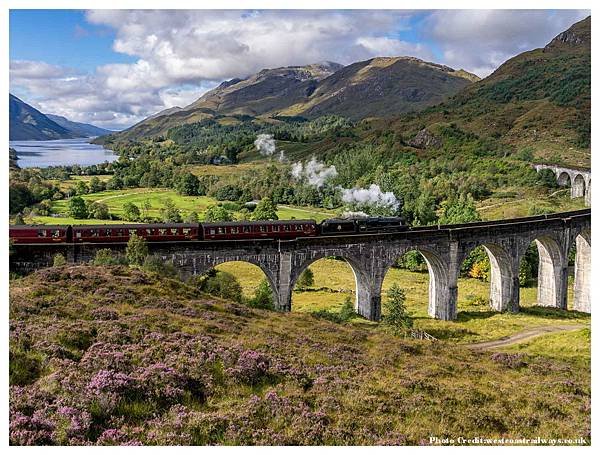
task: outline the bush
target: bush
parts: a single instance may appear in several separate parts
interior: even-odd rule
[[[99,219],[103,220],[110,219],[110,214],[109,209],[107,204],[99,202],[92,202],[88,207],[88,214],[89,218]]]
[[[314,285],[314,275],[311,269],[310,268],[306,268],[302,273],[298,279],[297,283],[298,289],[306,289]]]
[[[97,251],[95,255],[93,262],[92,260],[93,265],[99,266],[102,265],[127,265],[127,259],[120,255],[114,256],[113,251],[107,248],[105,248]]]
[[[267,280],[263,279],[259,285],[255,292],[255,296],[247,302],[250,307],[264,309],[274,309],[273,298],[273,294],[270,286]]]
[[[164,261],[160,256],[154,255],[150,255],[152,256],[147,256],[145,260],[144,259],[143,269],[149,272],[154,272],[163,277],[176,278],[179,276],[178,272],[174,265],[172,261]]]
[[[58,253],[54,255],[53,260],[53,265],[54,267],[58,267],[66,265],[66,260],[63,254]]]
[[[242,302],[242,288],[237,279],[233,274],[227,272],[211,269],[204,275],[200,277],[194,277],[191,282],[194,285],[202,292],[218,297],[231,300],[238,302]]]
[[[233,217],[231,213],[226,209],[222,206],[216,205],[211,205],[206,209],[204,217],[205,221],[208,222],[233,221]]]
[[[356,312],[351,298],[347,297],[344,302],[339,312],[333,312],[326,310],[322,310],[314,311],[310,314],[316,318],[325,319],[335,323],[345,323],[353,319],[358,316]]]
[[[128,202],[123,205],[123,218],[127,221],[139,221],[141,213],[140,210],[136,205],[131,202]]]
[[[126,257],[129,264],[141,266],[144,262],[148,254],[148,247],[146,242],[143,238],[136,235],[137,234],[132,234],[128,242],[126,249]]]
[[[28,351],[24,351],[20,349],[11,349],[9,352],[9,383],[12,387],[13,385],[22,386],[35,382],[40,375],[42,368],[42,359],[41,355]]]
[[[405,305],[405,291],[399,287],[395,282],[388,291],[387,294],[387,300],[385,304],[386,312],[382,319],[382,323],[386,326],[396,335],[406,331],[406,330],[412,328],[413,322],[407,312]]]
[[[483,281],[488,281],[490,274],[490,264],[488,259],[475,262],[469,272],[469,276]]]

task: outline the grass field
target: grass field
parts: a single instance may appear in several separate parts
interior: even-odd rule
[[[135,189],[111,190],[83,195],[82,198],[88,201],[102,202],[108,205],[110,213],[120,217],[123,213],[123,207],[127,202],[134,203],[142,211],[142,215],[160,218],[160,211],[166,200],[170,199],[182,212],[183,217],[195,210],[203,220],[204,212],[210,205],[218,203],[216,199],[206,196],[181,196],[173,190],[165,189],[133,188]],[[82,224],[105,223],[104,220],[78,220],[68,217],[68,200],[59,200],[52,203],[53,212],[60,217],[33,216],[27,222],[38,224]],[[280,206],[278,212],[278,218],[283,219],[314,219],[318,222],[324,219],[334,216],[335,212],[330,210],[306,207]],[[150,208],[144,213],[144,203],[148,203]],[[122,221],[113,221],[117,223]]]
[[[462,342],[471,342],[497,339],[533,327],[559,323],[572,324],[588,323],[591,316],[579,313],[536,306],[537,287],[521,288],[521,311],[516,314],[491,312],[486,303],[489,295],[489,283],[474,279],[459,279],[458,288],[458,319],[452,322],[435,320],[429,317],[427,313],[429,273],[420,273],[394,268],[389,271],[383,283],[384,301],[386,292],[394,282],[406,291],[406,308],[414,319],[415,327],[422,329],[441,339],[450,339]],[[324,309],[332,311],[338,311],[348,296],[354,300],[355,285],[353,273],[349,265],[343,261],[328,259],[322,259],[311,265],[315,281],[311,289],[303,292],[294,291],[292,299],[292,311],[309,312]],[[239,262],[220,264],[217,269],[231,272],[238,278],[246,296],[251,296],[264,276],[258,267],[251,264]],[[570,283],[568,301],[572,305],[572,283]],[[354,321],[361,324],[368,322],[358,319]]]

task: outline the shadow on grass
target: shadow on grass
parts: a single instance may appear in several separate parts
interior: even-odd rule
[[[495,311],[488,310],[484,311],[458,311],[457,316],[456,322],[465,322],[471,320],[487,319],[499,314],[501,313]]]
[[[556,319],[584,319],[589,318],[589,314],[577,311],[571,310],[565,310],[557,308],[546,307],[540,306],[533,306],[529,307],[520,307],[520,313],[527,315],[547,318]]]

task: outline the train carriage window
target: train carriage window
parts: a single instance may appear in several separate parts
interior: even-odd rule
[[[220,234],[224,234],[225,232],[224,228],[223,227],[219,227],[218,229],[218,233]]]
[[[47,235],[47,231],[45,230],[38,230],[38,237],[46,237]]]
[[[176,228],[171,228],[170,230],[170,234],[172,235],[176,235],[178,233],[178,229]]]
[[[146,229],[146,233],[147,235],[151,235],[152,233],[152,229],[148,229],[150,228]]]
[[[285,231],[290,231],[290,225],[285,225],[284,228]]]
[[[279,225],[273,225],[272,227],[272,231],[275,232],[279,232]]]
[[[81,231],[77,231],[76,233],[76,237],[79,238],[81,238],[82,234]]]
[[[123,229],[120,228],[116,230],[116,235],[119,237],[123,236]]]
[[[91,236],[94,237],[98,237],[99,233],[98,234],[98,230],[95,229],[91,229],[90,232]]]
[[[215,229],[213,228],[210,229],[210,234],[213,235],[216,233]]]
[[[258,228],[260,228],[260,232],[266,232],[266,226],[262,225]]]
[[[183,228],[183,234],[185,235],[189,235],[191,232],[191,228]]]
[[[133,236],[133,235],[137,234],[137,233],[136,229],[131,229],[127,230],[129,231],[129,236]]]
[[[250,231],[250,226],[246,225],[244,226],[243,227],[243,232],[245,233],[249,233]]]
[[[232,227],[231,232],[231,233],[236,234],[240,231],[239,230],[238,227]]]
[[[167,230],[164,228],[160,228],[159,230],[159,234],[163,236],[165,235]]]
[[[106,230],[105,228],[105,236],[110,237],[112,236],[112,229],[107,228]]]

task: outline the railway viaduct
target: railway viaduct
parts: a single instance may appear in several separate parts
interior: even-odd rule
[[[443,226],[422,227],[396,233],[303,238],[285,241],[268,240],[228,241],[156,242],[148,244],[150,253],[172,261],[181,271],[183,276],[202,274],[219,264],[232,261],[244,261],[257,265],[265,274],[272,288],[277,309],[290,312],[292,291],[299,276],[310,264],[322,258],[333,256],[343,258],[353,270],[356,282],[356,311],[370,320],[379,320],[381,315],[381,288],[386,273],[402,255],[411,250],[417,250],[424,256],[429,270],[429,316],[444,320],[454,320],[457,314],[457,284],[462,262],[475,247],[483,246],[489,256],[491,267],[489,303],[493,311],[519,311],[519,265],[530,243],[536,242],[539,253],[538,289],[538,305],[567,309],[567,292],[568,258],[570,249],[576,244],[574,295],[573,309],[590,313],[591,255],[591,209],[579,211],[517,219]],[[93,244],[14,245],[10,258],[11,270],[26,273],[52,264],[53,255],[60,252],[72,263],[90,261],[98,249],[107,247],[124,251],[125,244],[110,243],[101,245]]]
[[[553,165],[537,164],[532,166],[538,172],[543,169],[550,169],[555,175],[559,186],[571,187],[571,198],[584,197],[585,205],[590,207],[591,203],[591,170],[587,169],[583,169],[567,168]]]

